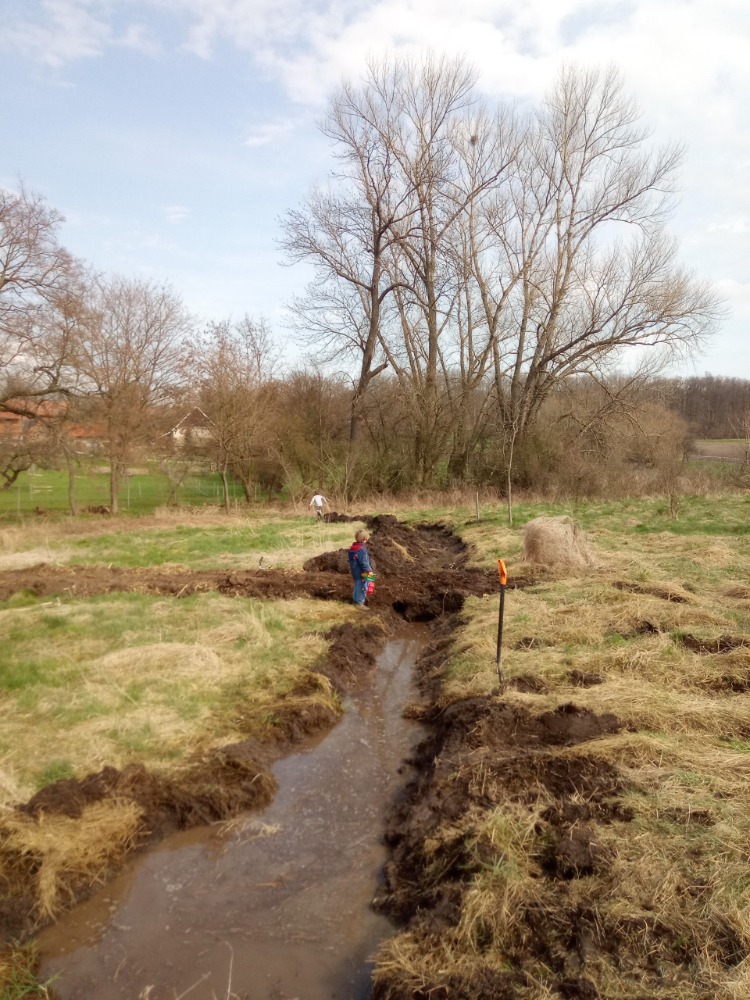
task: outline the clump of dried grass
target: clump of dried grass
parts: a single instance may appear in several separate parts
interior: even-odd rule
[[[563,756],[586,756],[594,752],[597,757],[608,760],[630,774],[635,786],[661,787],[669,774],[680,774],[682,787],[689,787],[691,782],[715,794],[732,798],[746,796],[750,791],[750,772],[747,752],[743,749],[737,750],[708,733],[697,734],[692,732],[673,733],[640,731],[636,732],[625,731],[612,735],[601,737],[592,745],[586,743],[560,749]]]
[[[191,677],[198,674],[204,678],[214,676],[218,679],[222,674],[223,661],[214,649],[202,644],[174,642],[165,642],[115,650],[102,656],[95,663],[97,671],[118,678],[118,683],[122,684],[125,679],[135,679],[146,676],[167,676],[173,681],[179,677]]]
[[[466,838],[467,855],[477,857],[478,873],[463,897],[460,920],[455,930],[456,938],[473,950],[478,950],[478,942],[490,939],[500,947],[522,933],[521,924],[525,907],[539,904],[541,897],[540,869],[533,855],[536,840],[535,831],[543,808],[541,799],[534,809],[527,810],[512,802],[481,817]],[[493,857],[492,863],[482,860],[489,854],[488,847]]]
[[[575,522],[567,515],[561,516],[542,516],[527,522],[524,531],[524,544],[523,557],[526,562],[564,570],[584,570],[593,569],[597,564],[588,539]]]
[[[6,815],[0,821],[0,860],[6,884],[12,885],[21,877],[25,885],[34,883],[37,912],[40,920],[49,919],[75,898],[75,892],[82,882],[93,884],[101,880],[109,869],[119,864],[133,847],[139,828],[142,812],[137,804],[128,800],[110,800],[87,805],[79,818],[57,815],[31,817],[17,812]]]
[[[375,956],[376,966],[373,974],[374,994],[380,1000],[396,1000],[407,997],[447,996],[446,983],[471,982],[477,967],[481,966],[483,977],[489,966],[502,976],[507,970],[502,958],[487,954],[480,957],[467,950],[462,942],[457,943],[452,934],[446,933],[432,938],[428,948],[420,934],[405,932],[386,941],[380,948]]]

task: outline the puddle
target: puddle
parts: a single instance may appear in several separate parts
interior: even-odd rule
[[[140,858],[109,885],[38,937],[42,978],[57,976],[53,989],[59,1000],[308,1000],[365,1000],[370,994],[370,954],[393,929],[388,921],[369,909],[386,851],[381,843],[384,809],[407,778],[401,763],[422,734],[417,724],[401,717],[403,706],[413,698],[413,667],[426,635],[415,627],[401,631],[385,647],[368,682],[347,705],[343,719],[317,747],[278,762],[274,769],[280,789],[270,807],[227,824],[180,833]]]

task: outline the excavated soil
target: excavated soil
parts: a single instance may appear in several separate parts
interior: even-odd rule
[[[308,597],[324,600],[349,600],[352,588],[345,548],[308,560],[302,573],[282,570],[201,570],[137,568],[133,569],[98,566],[52,566],[48,564],[0,572],[0,601],[22,592],[41,597],[63,594],[80,597],[117,592],[136,592],[183,597],[197,593],[214,591],[233,596],[269,599]],[[371,603],[374,610],[411,621],[428,621],[459,609],[467,595],[489,593],[497,589],[497,573],[466,566],[467,548],[445,525],[427,525],[410,528],[390,516],[350,519],[338,515],[338,520],[366,520],[371,530],[370,551],[378,573],[377,592]]]

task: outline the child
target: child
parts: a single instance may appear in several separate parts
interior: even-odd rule
[[[359,607],[364,609],[367,593],[367,584],[363,578],[364,574],[372,572],[372,566],[366,544],[369,539],[368,533],[363,530],[358,530],[355,535],[355,540],[348,552],[348,557],[351,574],[354,580],[353,603]]]

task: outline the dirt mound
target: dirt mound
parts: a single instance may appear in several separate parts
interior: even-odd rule
[[[348,560],[347,549],[341,549],[324,553],[307,560],[303,565],[303,569],[307,572],[321,572],[346,574],[350,573]]]
[[[376,571],[383,574],[402,575],[410,573],[417,574],[462,566],[467,562],[468,548],[445,524],[422,524],[410,527],[389,514],[374,517],[356,518],[339,518],[345,520],[364,520],[370,531],[369,551]],[[347,549],[339,549],[310,559],[304,565],[304,570],[349,574]]]
[[[345,523],[361,521],[366,521],[368,517],[364,516],[352,515],[351,516],[336,512],[330,512],[323,515],[323,520],[328,523]]]
[[[377,903],[382,910],[404,921],[431,910],[438,902],[434,877],[436,831],[444,824],[506,800],[533,806],[541,799],[559,803],[558,809],[547,809],[546,822],[549,828],[546,864],[554,873],[573,870],[576,847],[553,846],[570,835],[570,829],[584,817],[579,811],[572,819],[564,804],[573,796],[584,798],[590,815],[623,815],[616,801],[624,786],[621,777],[609,763],[586,757],[561,757],[554,748],[577,745],[619,730],[622,724],[613,715],[599,715],[571,704],[538,715],[514,705],[484,696],[458,701],[432,716],[433,734],[419,749],[420,775],[394,810],[387,825],[386,838],[394,850]],[[442,842],[440,862],[444,880],[466,883],[481,864],[481,852],[467,849],[468,839],[464,831],[455,843]],[[481,787],[474,778],[477,773],[483,774]]]
[[[750,647],[750,640],[746,637],[739,637],[723,635],[711,640],[701,639],[690,634],[685,634],[680,637],[680,642],[688,649],[696,653],[706,655],[727,653],[738,649]]]

